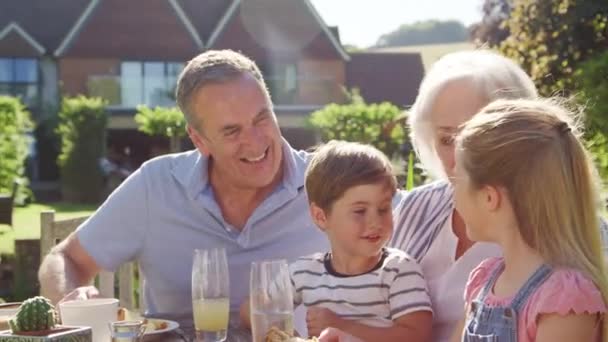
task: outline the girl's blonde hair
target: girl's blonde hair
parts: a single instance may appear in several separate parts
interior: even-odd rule
[[[600,201],[596,190],[599,183],[597,173],[585,148],[579,139],[581,132],[575,115],[555,100],[498,100],[487,106],[464,126],[456,140],[458,161],[470,178],[473,186],[494,185],[506,189],[518,221],[521,235],[527,244],[539,252],[546,261],[554,266],[569,267],[582,271],[593,280],[603,295],[604,302],[608,304],[608,283],[601,241],[599,216]],[[604,341],[608,340],[608,327],[604,318]]]

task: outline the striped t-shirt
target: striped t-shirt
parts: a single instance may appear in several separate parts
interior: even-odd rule
[[[316,306],[324,307],[332,311],[342,318],[356,320],[363,324],[379,327],[386,327],[391,326],[393,321],[403,315],[417,311],[432,311],[426,284],[419,266],[416,261],[400,250],[385,248],[380,261],[373,269],[366,273],[358,275],[345,275],[337,273],[331,265],[329,253],[320,253],[301,258],[290,265],[290,274],[294,290],[294,305],[302,304],[307,307]]]

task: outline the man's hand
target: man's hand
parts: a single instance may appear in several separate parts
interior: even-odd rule
[[[86,286],[82,287],[78,287],[69,293],[58,302],[60,303],[75,300],[84,300],[99,297],[99,293],[98,289],[93,286]]]
[[[322,307],[311,307],[307,309],[306,322],[309,336],[319,336],[323,330],[330,327],[339,328],[342,321],[342,319],[330,310]]]
[[[78,290],[79,287],[84,287],[90,284],[93,279],[100,269],[94,260],[87,252],[80,243],[75,233],[72,233],[64,240],[52,249],[51,251],[43,260],[38,273],[40,284],[40,293],[51,300],[54,304],[62,300],[81,298],[88,298],[98,295],[98,291],[88,291]]]

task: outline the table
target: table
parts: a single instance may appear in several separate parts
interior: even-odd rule
[[[181,327],[174,331],[156,335],[150,335],[145,338],[143,342],[157,342],[161,341],[174,342],[188,342],[195,341],[195,331],[193,325],[192,314],[184,315],[176,315],[158,314],[147,316],[151,318],[168,319],[179,323]],[[226,342],[252,342],[251,332],[241,326],[239,316],[234,314],[229,323],[228,334]]]

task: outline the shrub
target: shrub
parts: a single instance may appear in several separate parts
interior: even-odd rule
[[[164,136],[170,138],[170,148],[171,152],[178,152],[181,150],[180,139],[185,136],[186,132],[185,128],[186,124],[184,116],[178,108],[156,107],[153,109],[143,105],[138,107],[138,112],[135,116],[135,120],[139,127],[138,126],[139,131],[152,136]]]
[[[309,124],[320,131],[322,140],[327,141],[334,139],[339,140],[353,141],[370,144],[377,148],[393,159],[401,157],[401,151],[405,138],[404,131],[401,126],[396,126],[390,130],[386,129],[387,125],[395,120],[402,111],[396,106],[387,102],[376,104],[368,104],[359,96],[354,94],[349,104],[331,104],[311,114]]]
[[[26,111],[24,106],[18,98],[4,96],[0,96],[0,193],[11,193],[14,180],[20,183],[16,198],[16,202],[22,204],[27,198],[31,196],[31,192],[27,186],[28,182],[25,176],[25,161],[28,154],[28,150],[31,139],[27,134],[33,130],[33,124],[30,117],[30,113]]]
[[[61,136],[61,150],[58,160],[61,175],[62,193],[64,200],[72,202],[84,202],[93,203],[99,200],[102,192],[103,184],[103,177],[99,162],[105,153],[107,115],[105,110],[106,102],[100,98],[89,98],[82,96],[63,99],[59,116],[60,121],[56,131]]]
[[[400,118],[402,111],[396,106],[387,102],[376,104],[367,104],[355,90],[349,97],[349,104],[331,104],[313,113],[310,118],[308,124],[321,132],[322,141],[328,141],[334,139],[339,140],[354,141],[373,145],[391,158],[397,168],[396,172],[399,182],[404,184],[409,189],[424,182],[421,168],[416,163],[415,156],[411,148],[405,126],[399,123],[404,118]]]

